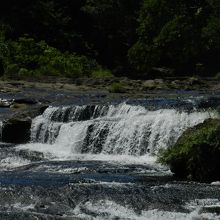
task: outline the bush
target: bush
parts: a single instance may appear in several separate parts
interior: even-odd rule
[[[7,76],[12,77],[14,77],[18,74],[19,70],[19,66],[16,64],[11,63],[13,64],[8,64],[6,67],[5,74],[6,72]]]
[[[6,43],[5,38],[4,34],[5,35],[4,31],[0,30],[0,75],[2,75],[4,73],[5,69],[5,65],[6,65],[9,52],[7,42]]]
[[[114,93],[125,93],[126,91],[125,87],[122,83],[118,82],[114,82],[114,84],[113,82],[109,89],[109,92]]]
[[[106,78],[113,77],[113,75],[110,70],[100,68],[96,70],[92,73],[92,77],[95,78]]]
[[[220,72],[216,74],[216,78],[219,79],[220,79]]]
[[[220,118],[220,106],[217,107],[217,112]]]
[[[28,70],[25,68],[20,68],[18,72],[18,76],[24,77],[31,76],[33,75],[32,71]]]
[[[19,76],[40,76],[44,75],[48,76],[63,76],[75,78],[82,76],[89,76],[98,69],[98,65],[95,60],[90,59],[85,56],[81,56],[74,53],[71,54],[67,52],[63,53],[55,48],[49,46],[43,41],[37,42],[32,38],[27,37],[23,37],[15,41],[9,42],[9,46],[10,52],[6,66],[5,74],[8,76],[16,75]]]
[[[219,170],[220,164],[220,119],[209,119],[204,122],[198,125],[185,131],[174,146],[167,149],[160,155],[159,162],[170,166],[171,171],[178,177],[182,178],[186,178],[191,180],[202,181],[206,182],[220,180],[220,174]]]

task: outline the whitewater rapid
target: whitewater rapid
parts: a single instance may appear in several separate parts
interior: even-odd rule
[[[147,219],[151,220],[182,219],[192,220],[199,219],[219,219],[220,201],[220,190],[218,181],[212,184],[204,184],[189,182],[183,182],[175,180],[168,168],[157,163],[157,156],[160,150],[172,146],[186,129],[194,126],[209,118],[217,118],[217,113],[212,109],[182,108],[150,108],[146,105],[134,105],[126,103],[111,105],[81,105],[54,107],[48,107],[43,114],[33,119],[31,129],[31,139],[30,143],[19,145],[0,145],[0,191],[0,218],[3,219],[9,215],[12,219],[29,219],[33,217],[41,219],[50,219],[58,216],[62,219],[119,219],[138,220]]]
[[[53,159],[59,159],[68,160],[75,159],[86,160],[125,161],[133,163],[143,163],[147,161],[150,163],[155,163],[155,157],[161,149],[164,149],[174,144],[178,138],[186,129],[202,122],[208,118],[212,118],[216,116],[215,112],[203,111],[189,111],[170,109],[149,110],[143,106],[136,106],[124,103],[117,105],[113,105],[103,106],[99,105],[95,106],[81,106],[51,107],[47,108],[43,115],[37,117],[32,121],[31,136],[31,143],[18,146],[17,149],[22,149],[42,152],[46,158]]]

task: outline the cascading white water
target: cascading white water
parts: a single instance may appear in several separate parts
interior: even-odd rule
[[[40,116],[34,119],[32,124],[31,135],[32,144],[27,145],[33,150],[35,148],[33,143],[43,143],[34,150],[52,151],[60,155],[85,154],[124,155],[141,156],[149,154],[157,154],[159,149],[168,147],[174,143],[182,133],[186,129],[204,121],[206,118],[215,117],[215,113],[203,112],[193,112],[181,111],[173,109],[165,109],[150,111],[142,106],[134,106],[123,103],[119,105],[99,106],[54,107],[50,107]]]
[[[2,131],[3,123],[4,122],[0,121],[0,140],[2,140]]]

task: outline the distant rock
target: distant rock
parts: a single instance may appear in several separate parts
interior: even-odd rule
[[[153,80],[145,80],[143,83],[143,90],[154,90],[163,89],[167,89],[167,87],[166,82],[162,79],[157,79]]]

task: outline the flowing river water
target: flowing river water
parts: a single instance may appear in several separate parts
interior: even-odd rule
[[[1,143],[0,148],[0,219],[104,219],[127,219],[132,220],[147,219],[151,220],[164,219],[220,219],[220,183],[216,182],[211,184],[188,182],[181,181],[173,178],[169,168],[157,163],[157,156],[161,149],[165,149],[175,143],[178,138],[186,129],[204,121],[205,119],[217,117],[216,110],[206,103],[205,109],[198,106],[198,98],[175,102],[175,100],[159,100],[150,106],[148,100],[137,102],[123,102],[115,104],[52,106],[46,109],[43,114],[33,119],[32,123],[30,143],[19,145]]]

